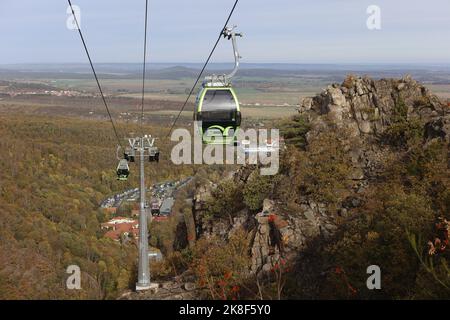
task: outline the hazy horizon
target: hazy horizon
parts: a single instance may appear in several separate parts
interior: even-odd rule
[[[259,68],[267,68],[280,67],[281,69],[300,68],[304,67],[311,68],[319,67],[320,68],[343,68],[350,67],[373,68],[377,68],[381,67],[394,69],[411,67],[422,68],[436,67],[441,68],[450,68],[450,62],[436,62],[432,63],[420,62],[416,63],[410,62],[398,63],[392,62],[380,63],[366,63],[362,62],[356,63],[318,63],[314,62],[304,63],[274,62],[241,62],[240,69]],[[29,68],[47,67],[51,68],[62,67],[90,67],[87,62],[24,62],[22,63],[0,63],[0,69]],[[172,62],[147,62],[147,68],[151,68],[160,69],[177,67],[196,68],[201,68],[204,64],[200,62],[182,62],[178,61]],[[111,66],[133,66],[142,70],[142,62],[94,62],[94,66],[100,67]],[[233,66],[233,62],[213,62],[208,64],[209,67],[222,68],[229,68]]]
[[[354,0],[340,1],[324,0],[312,2],[281,0],[276,3],[247,0],[239,3],[229,25],[236,24],[245,37],[239,41],[240,52],[244,62],[255,63],[362,64],[450,64],[450,44],[448,40],[450,3],[445,0],[435,0],[424,5],[423,2],[402,0],[393,1],[385,0]],[[0,53],[0,64],[47,63],[85,63],[86,59],[77,31],[67,29],[66,22],[69,17],[66,1],[43,0],[38,2],[29,0],[19,1],[5,0],[0,3],[0,29],[9,31],[2,35],[4,45]],[[173,0],[169,2],[149,2],[149,51],[148,61],[162,63],[169,61],[186,61],[190,63],[200,63],[205,60],[234,1],[211,2],[206,0],[198,0],[191,2]],[[143,16],[144,1],[123,2],[118,0],[100,1],[77,0],[72,3],[81,7],[81,26],[91,53],[94,63],[105,63],[123,62],[138,63],[142,60]],[[381,10],[381,30],[368,30],[366,23],[368,17],[367,8],[375,3]],[[232,61],[231,44],[222,40],[211,62]]]

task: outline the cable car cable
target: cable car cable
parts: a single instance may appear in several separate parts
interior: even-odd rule
[[[107,112],[109,117],[116,137],[120,146],[122,147],[122,144],[117,131],[115,124],[108,106],[101,86],[98,78],[92,61],[89,52],[78,21],[76,16],[72,5],[71,0],[68,0],[69,5],[71,9],[73,17],[75,22],[81,39],[86,53],[92,70],[100,93]]]
[[[141,110],[141,119],[140,124],[141,134],[143,137],[143,128],[144,108],[145,88],[146,65],[147,44],[147,36],[148,16],[148,0],[146,0],[145,13],[145,17],[144,46],[144,51],[143,56],[144,54],[143,63],[143,67],[142,88],[142,100],[141,105],[142,103]]]
[[[169,137],[182,112],[186,106],[196,87],[206,68],[214,52],[217,47],[220,40],[222,38],[223,32],[227,26],[230,20],[239,1],[240,0],[236,0],[231,10],[225,23],[223,28],[221,30],[217,40],[210,53],[193,86],[189,93],[189,94],[182,107],[178,114],[169,131],[166,137],[166,138]]]

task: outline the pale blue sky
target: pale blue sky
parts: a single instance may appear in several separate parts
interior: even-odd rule
[[[246,35],[240,42],[241,54],[246,62],[295,63],[450,63],[450,1],[445,0],[267,0],[241,0],[231,21]],[[0,33],[1,37],[0,64],[21,63],[42,63],[87,62],[77,33],[66,28],[66,0],[0,0]],[[202,62],[206,57],[232,5],[235,0],[150,0],[150,34],[149,53],[151,62]],[[140,62],[142,57],[143,15],[145,0],[72,0],[81,7],[81,22],[94,62]],[[369,31],[366,26],[366,9],[371,4],[380,5],[382,12],[382,31]],[[213,62],[223,62],[232,60],[229,44],[224,41],[218,49]]]

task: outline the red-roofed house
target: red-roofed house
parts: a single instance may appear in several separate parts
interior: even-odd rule
[[[118,241],[123,237],[127,237],[131,235],[137,239],[139,235],[139,224],[137,220],[126,218],[120,217],[116,217],[105,223],[101,225],[102,230],[107,230],[104,236],[113,240]]]

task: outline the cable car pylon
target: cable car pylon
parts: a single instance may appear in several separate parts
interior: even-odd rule
[[[138,246],[139,250],[138,273],[138,280],[136,284],[136,291],[143,291],[152,289],[155,290],[159,287],[156,283],[151,283],[150,278],[149,262],[148,243],[148,214],[146,200],[145,167],[145,161],[154,162],[159,161],[159,152],[158,148],[154,146],[155,140],[150,134],[139,137],[128,138],[129,146],[123,157],[127,158],[134,157],[139,157],[140,171],[140,194],[139,227],[139,241]]]

